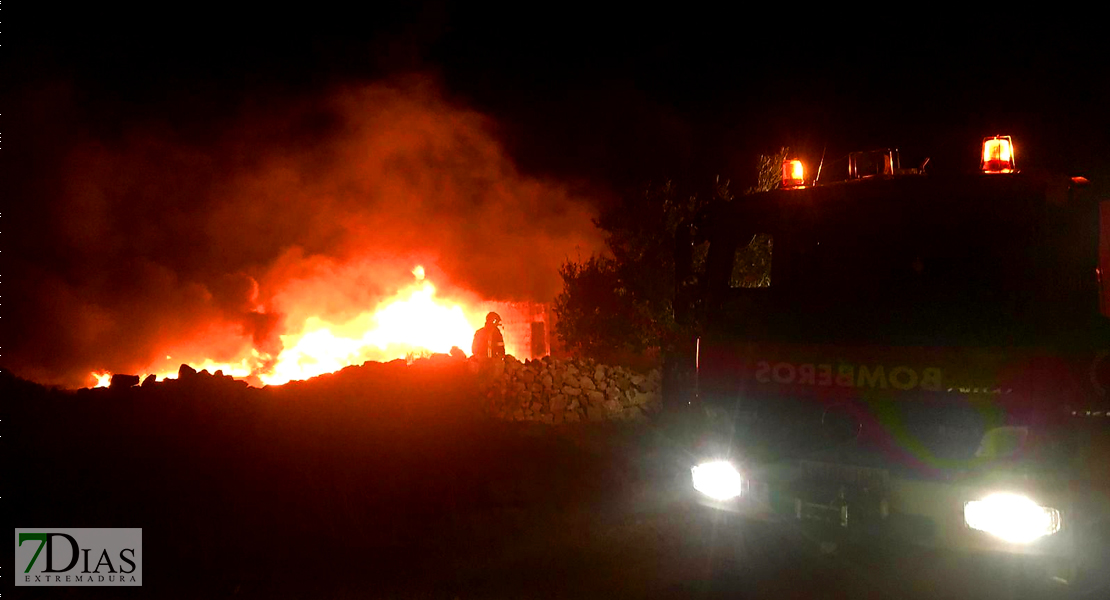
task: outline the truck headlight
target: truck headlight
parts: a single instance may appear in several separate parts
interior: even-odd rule
[[[693,487],[700,492],[716,500],[727,500],[740,496],[742,489],[742,478],[738,471],[728,461],[714,461],[700,464],[692,468]]]
[[[1055,509],[1041,506],[1025,496],[1014,494],[999,493],[990,495],[983,499],[966,502],[964,506],[964,520],[968,527],[986,532],[1006,541],[1014,543],[1026,543],[1057,532],[1060,528],[1060,513]]]

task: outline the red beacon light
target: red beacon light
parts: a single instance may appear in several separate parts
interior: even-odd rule
[[[985,173],[1011,173],[1016,172],[1014,147],[1010,136],[996,136],[984,138],[982,160],[980,170]]]
[[[798,159],[788,159],[783,161],[782,187],[786,189],[803,187],[805,182],[804,177],[804,170],[803,163]]]

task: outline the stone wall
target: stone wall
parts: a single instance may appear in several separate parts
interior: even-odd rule
[[[493,417],[504,420],[535,421],[551,424],[571,423],[580,421],[637,420],[659,411],[661,407],[661,372],[656,368],[642,374],[623,367],[598,364],[591,360],[580,359],[558,360],[550,356],[522,362],[509,355],[503,364],[488,364],[478,369],[487,412]]]

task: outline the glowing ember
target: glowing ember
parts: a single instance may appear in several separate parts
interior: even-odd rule
[[[423,265],[417,265],[412,271],[413,275],[415,276],[417,280],[423,280],[425,277],[425,271]]]

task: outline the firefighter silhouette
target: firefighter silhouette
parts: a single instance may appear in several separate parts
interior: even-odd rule
[[[505,348],[503,336],[500,330],[501,324],[501,318],[496,312],[489,312],[486,317],[485,326],[475,332],[472,345],[472,355],[479,358],[496,359],[505,358]]]

